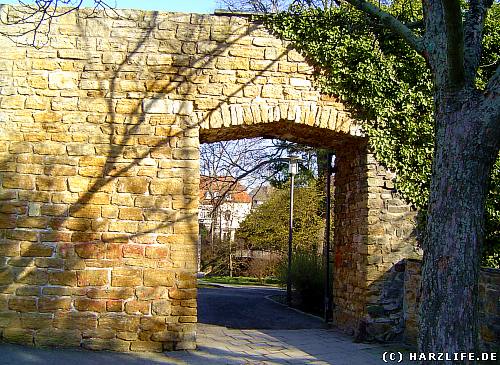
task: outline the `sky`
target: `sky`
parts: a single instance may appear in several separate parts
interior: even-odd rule
[[[106,1],[109,5],[124,9],[135,9],[152,10],[169,11],[212,14],[217,7],[216,0],[140,0],[108,0]],[[18,4],[18,0],[0,0],[0,4]],[[92,6],[93,2],[92,0],[84,0],[84,6]],[[24,0],[26,4],[34,1]],[[74,3],[79,1],[77,0],[72,2]],[[60,1],[61,4],[64,1]]]

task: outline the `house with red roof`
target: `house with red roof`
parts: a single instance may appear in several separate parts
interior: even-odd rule
[[[222,240],[234,240],[236,230],[239,228],[240,224],[250,212],[252,207],[252,197],[246,192],[246,187],[234,178],[229,176],[218,176],[214,177],[206,176],[200,176],[200,189],[199,222],[209,231],[211,241],[215,238]]]

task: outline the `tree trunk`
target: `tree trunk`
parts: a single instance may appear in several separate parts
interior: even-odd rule
[[[478,91],[471,89],[463,89],[455,92],[442,92],[436,94],[436,144],[424,250],[420,318],[419,349],[421,353],[443,353],[478,352],[478,282],[484,222],[484,205],[490,172],[498,150],[498,142],[487,138],[488,132],[484,126],[485,118],[491,117],[491,111],[481,110],[479,106],[484,97]],[[443,361],[432,361],[426,360],[425,364],[442,364]],[[464,364],[463,360],[453,361],[444,362]]]

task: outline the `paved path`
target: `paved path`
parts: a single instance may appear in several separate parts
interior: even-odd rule
[[[293,310],[266,298],[270,296],[285,294],[284,290],[278,288],[266,287],[222,286],[224,287],[203,287],[199,289],[198,316],[200,323],[218,325],[230,328],[245,329],[294,329],[317,328],[326,328],[322,319]]]
[[[323,328],[321,320],[289,310],[277,304],[265,300],[264,306],[269,306],[272,310],[271,315],[255,317],[253,325],[261,329],[246,329],[240,324],[239,328],[226,328],[225,326],[202,323],[198,324],[198,349],[194,351],[169,352],[164,354],[144,353],[131,353],[127,354],[68,349],[41,349],[0,343],[0,364],[5,365],[127,365],[150,364],[213,365],[236,364],[316,364],[347,365],[374,365],[383,364],[382,353],[386,351],[398,351],[394,346],[384,346],[369,344],[354,344],[352,339],[337,331]],[[249,306],[264,295],[269,294],[270,290],[232,289],[226,290],[200,289],[200,321],[210,322],[211,315],[203,314],[203,305],[222,299],[231,302],[232,298],[239,292],[243,301],[228,315],[227,309],[221,309],[221,317],[228,317],[249,311]],[[244,291],[250,291],[250,298],[245,301]],[[286,316],[274,321],[272,317],[281,315]],[[223,297],[232,292],[230,297]],[[229,325],[235,325],[229,320]]]
[[[127,354],[66,349],[40,349],[8,344],[0,344],[0,365],[137,365],[142,364],[183,365],[270,364],[294,364],[369,365],[384,364],[381,354],[385,351],[398,350],[393,347],[353,343],[351,338],[332,330],[318,329],[286,330],[249,330],[229,329],[219,326],[200,324],[198,330],[198,349],[194,351],[169,352],[164,354],[146,353],[131,353]]]
[[[189,352],[168,354],[182,364],[205,365],[236,364],[304,364],[359,365],[372,365],[385,364],[382,360],[382,354],[386,351],[399,351],[393,346],[384,346],[369,344],[354,344],[352,339],[334,330],[318,329],[284,330],[250,330],[228,329],[223,327],[201,324],[198,331],[198,350]]]

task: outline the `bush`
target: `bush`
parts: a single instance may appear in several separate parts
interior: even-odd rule
[[[296,252],[292,257],[291,273],[292,293],[292,305],[296,306],[308,312],[318,314],[322,314],[323,310],[325,278],[325,266],[322,257],[313,252]],[[288,259],[284,259],[280,265],[278,271],[278,278],[282,285],[286,285],[287,281],[288,263]]]
[[[229,241],[215,239],[213,243],[202,241],[201,256],[201,271],[206,272],[207,274],[219,276],[230,276]],[[240,276],[248,269],[249,263],[249,259],[242,259],[233,257],[236,248],[234,241],[232,244],[232,270],[234,276]]]
[[[257,278],[261,282],[263,282],[265,278],[273,277],[275,276],[278,263],[278,259],[273,257],[269,257],[271,258],[265,259],[255,258],[250,260],[249,266],[246,272],[247,276]]]

